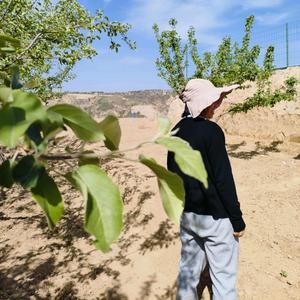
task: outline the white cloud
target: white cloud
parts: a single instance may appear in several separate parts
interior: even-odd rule
[[[262,24],[267,25],[275,25],[286,20],[289,15],[287,12],[283,12],[285,13],[268,13],[257,15],[256,19]]]
[[[213,46],[219,43],[220,39],[216,34],[212,33],[212,30],[223,27],[230,22],[230,18],[225,18],[224,14],[238,4],[239,0],[212,0],[208,1],[204,0],[191,0],[187,1],[175,0],[134,0],[132,6],[129,10],[127,18],[128,23],[132,24],[135,29],[144,32],[151,32],[153,23],[157,23],[162,30],[168,28],[168,20],[174,17],[178,20],[177,30],[181,36],[185,36],[187,30],[192,25],[196,28],[199,39],[203,43]]]
[[[220,29],[233,24],[236,20],[232,16],[232,12],[245,11],[249,14],[253,14],[255,9],[268,8],[268,13],[261,13],[257,18],[259,22],[268,25],[274,24],[286,19],[288,13],[274,13],[273,7],[276,8],[288,0],[246,0],[242,1],[238,0],[151,0],[133,0],[131,5],[128,9],[126,20],[128,23],[132,24],[134,29],[145,34],[153,34],[152,29],[153,23],[157,23],[162,31],[170,27],[168,25],[169,18],[174,18],[178,20],[177,31],[182,37],[186,37],[186,32],[191,25],[196,28],[197,36],[200,43],[211,49],[215,48],[220,42],[223,36],[219,34]]]
[[[284,0],[245,0],[243,6],[246,8],[270,8],[278,6],[282,4],[286,1]]]

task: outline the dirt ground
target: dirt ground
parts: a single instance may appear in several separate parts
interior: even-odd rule
[[[48,230],[46,221],[38,207],[26,192],[19,189],[1,192],[0,211],[0,299],[62,299],[152,300],[174,299],[175,286],[180,250],[177,226],[168,221],[163,210],[157,187],[156,179],[150,171],[143,166],[130,161],[119,159],[115,161],[107,161],[103,166],[120,186],[125,204],[124,228],[121,237],[113,246],[113,251],[107,254],[102,254],[91,245],[91,240],[82,229],[82,200],[76,191],[60,178],[56,178],[64,195],[66,214],[56,229],[52,233]],[[240,241],[240,259],[238,283],[239,299],[300,299],[300,143],[227,134],[226,140],[239,197],[247,226],[247,233]],[[129,119],[121,119],[122,136],[121,149],[130,148],[145,140],[149,140],[155,133],[155,122],[144,118]],[[129,154],[132,159],[140,153],[153,157],[165,165],[166,151],[157,146],[146,147]],[[96,149],[101,151],[101,145],[94,145]],[[206,291],[203,298],[209,299]]]

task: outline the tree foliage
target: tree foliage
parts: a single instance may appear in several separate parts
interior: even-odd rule
[[[277,103],[283,101],[291,101],[295,99],[296,93],[296,86],[299,81],[294,77],[290,77],[284,81],[284,86],[280,88],[276,89],[272,92],[270,88],[263,88],[259,87],[257,91],[255,92],[253,96],[249,97],[244,101],[240,103],[235,104],[230,107],[229,112],[233,114],[240,112],[246,112],[256,107],[273,107]]]
[[[295,93],[295,87],[297,83],[292,77],[286,80],[284,88],[271,92],[269,79],[273,72],[274,66],[274,48],[271,44],[265,52],[262,65],[258,65],[258,60],[261,50],[259,45],[250,46],[251,44],[252,31],[254,20],[254,16],[249,16],[245,22],[245,31],[240,45],[236,42],[233,43],[231,37],[228,36],[224,38],[218,47],[216,53],[205,52],[200,56],[198,41],[196,37],[196,32],[194,27],[190,27],[187,34],[188,43],[183,43],[181,38],[176,30],[177,20],[171,19],[169,23],[172,29],[160,32],[157,24],[154,24],[153,28],[159,48],[159,57],[156,62],[159,76],[165,80],[172,89],[181,94],[188,80],[194,78],[200,78],[209,79],[216,87],[233,84],[238,84],[242,85],[247,81],[257,81],[258,89],[253,97],[249,98],[242,104],[233,105],[230,109],[231,113],[246,111],[254,107],[272,105],[280,101],[294,99]],[[194,73],[189,78],[186,74],[185,69],[189,63],[187,63],[187,54],[191,60]]]
[[[158,70],[158,74],[161,78],[165,79],[169,86],[173,88],[175,91],[180,92],[182,91],[185,85],[186,81],[184,73],[185,66],[186,64],[185,59],[188,49],[188,45],[182,45],[180,37],[176,30],[177,21],[174,19],[170,19],[169,24],[171,26],[171,30],[164,31],[160,34],[158,25],[154,23],[153,27],[159,47],[160,54],[160,58],[156,59],[156,65]]]
[[[129,40],[127,35],[130,25],[112,21],[101,11],[91,14],[75,0],[42,1],[30,0],[1,0],[0,5],[0,36],[6,34],[10,40],[5,42],[1,40],[0,48],[4,48],[11,54],[1,58],[0,64],[0,81],[6,85],[13,72],[12,68],[17,66],[25,83],[25,87],[36,92],[43,100],[53,95],[53,91],[58,89],[65,82],[73,78],[72,70],[76,63],[83,59],[90,59],[96,55],[97,51],[94,46],[96,40],[108,40],[109,48],[116,51],[121,47],[120,41],[122,40],[132,48],[136,45]],[[19,39],[22,43],[22,48],[17,48]]]
[[[156,63],[159,72],[158,75],[165,80],[174,90],[180,94],[188,80],[192,78],[202,78],[209,79],[216,86],[222,86],[228,84],[236,83],[241,84],[248,80],[252,81],[256,80],[262,71],[264,69],[265,73],[271,75],[273,68],[273,60],[274,46],[269,46],[265,55],[264,68],[262,68],[258,65],[257,60],[260,53],[260,48],[258,44],[250,48],[251,36],[251,32],[255,16],[251,16],[246,19],[245,26],[245,30],[241,45],[236,42],[232,43],[231,37],[225,37],[220,44],[216,53],[206,52],[201,56],[198,49],[198,41],[196,37],[196,32],[194,27],[190,27],[187,34],[188,41],[185,45],[176,30],[177,21],[173,19],[170,20],[171,30],[166,30],[160,33],[158,25],[154,24],[153,29],[155,33],[160,53],[160,57]],[[185,75],[186,57],[188,51],[195,70],[193,75],[187,79]]]
[[[6,85],[0,85],[0,146],[5,146],[11,150],[11,155],[0,163],[0,187],[10,189],[17,185],[29,190],[32,196],[45,214],[50,229],[54,228],[63,216],[64,210],[63,198],[55,181],[54,173],[62,176],[80,192],[84,201],[84,229],[94,237],[94,245],[103,252],[109,251],[112,242],[116,240],[121,231],[123,223],[123,203],[119,188],[102,168],[99,163],[101,159],[108,157],[122,159],[130,159],[124,154],[128,151],[139,149],[145,144],[159,144],[174,152],[177,161],[182,171],[186,174],[200,180],[207,186],[207,176],[200,152],[193,150],[189,144],[172,135],[170,121],[166,119],[158,119],[157,133],[152,140],[142,143],[131,149],[120,150],[119,146],[121,135],[121,130],[117,117],[110,115],[98,122],[78,107],[68,104],[59,104],[52,106],[46,106],[37,95],[21,90],[17,68],[15,68],[11,78],[6,77]],[[156,163],[154,159],[140,155],[136,162],[144,164],[157,176],[160,193],[166,214],[173,220],[178,221],[184,205],[185,196],[183,183],[180,177]],[[71,130],[76,137],[82,142],[82,147],[76,152],[71,151],[67,146],[64,152],[55,152],[55,143],[60,133],[67,129]],[[6,60],[9,55],[22,51],[22,44],[17,39],[2,35],[0,39],[0,58]],[[85,149],[86,143],[102,142],[108,151],[104,154],[97,153]],[[47,162],[50,161],[61,161],[72,168],[65,174]]]

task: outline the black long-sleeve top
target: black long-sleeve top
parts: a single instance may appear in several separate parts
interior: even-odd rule
[[[215,123],[200,116],[196,118],[186,117],[181,119],[172,130],[179,128],[179,130],[175,135],[187,141],[193,149],[200,151],[208,176],[208,188],[206,189],[201,182],[183,173],[179,168],[175,161],[173,152],[168,152],[167,163],[168,169],[182,177],[186,193],[184,211],[213,216],[215,219],[222,218],[229,218],[236,233],[245,229],[245,224],[243,220],[239,202],[237,196],[235,185],[229,160],[225,145],[225,137],[221,128]]]

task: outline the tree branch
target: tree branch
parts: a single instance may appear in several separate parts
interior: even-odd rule
[[[29,50],[34,47],[44,34],[44,33],[41,32],[36,35],[28,46],[16,57],[13,61],[8,64],[4,66],[4,70],[5,69],[12,65],[16,62],[25,58],[21,57]]]
[[[82,158],[98,158],[100,157],[101,159],[111,157],[116,157],[121,155],[124,153],[136,150],[142,147],[143,145],[148,144],[154,144],[151,142],[144,142],[132,148],[130,148],[123,150],[117,150],[106,153],[102,155],[101,155],[94,153],[83,153],[82,151],[73,153],[59,153],[43,154],[39,156],[41,159],[54,161],[65,160],[72,160]]]

